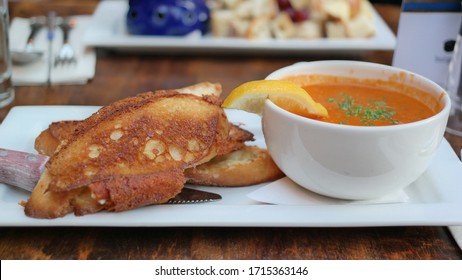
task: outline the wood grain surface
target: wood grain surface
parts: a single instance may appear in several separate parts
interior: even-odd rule
[[[0,259],[7,259],[462,259],[462,253],[446,227],[414,226],[416,227],[317,228],[156,228],[40,227],[0,227]],[[249,80],[261,79],[278,68],[300,61],[331,59],[351,59],[391,64],[393,53],[385,51],[371,51],[353,55],[340,52],[333,54],[309,54],[305,56],[293,56],[283,53],[273,56],[262,56],[163,54],[155,55],[133,54],[121,54],[98,49],[96,77],[86,85],[54,86],[28,86],[16,87],[16,99],[9,107],[0,109],[0,122],[12,106],[27,105],[105,105],[122,98],[153,89],[177,88],[204,81],[218,82],[222,83],[225,94],[238,85]],[[10,1],[10,17],[19,16],[24,17],[43,14],[53,8],[59,15],[92,14],[98,0],[53,0],[30,1]],[[400,6],[376,3],[375,7],[394,32],[398,29]],[[462,139],[446,135],[452,146],[459,153],[462,146]]]

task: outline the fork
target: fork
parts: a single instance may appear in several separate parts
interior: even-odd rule
[[[60,65],[70,64],[74,64],[78,62],[77,61],[76,55],[74,49],[69,42],[69,35],[70,31],[73,27],[73,23],[70,21],[65,20],[64,22],[59,25],[63,33],[63,44],[55,58],[54,65],[56,67]]]

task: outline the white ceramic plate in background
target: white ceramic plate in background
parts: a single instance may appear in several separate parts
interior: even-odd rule
[[[102,1],[98,6],[93,15],[92,22],[84,37],[84,41],[88,46],[105,48],[123,51],[152,52],[156,53],[163,52],[184,52],[191,53],[195,52],[208,53],[225,53],[234,54],[238,53],[263,54],[307,54],[315,52],[361,51],[370,50],[393,50],[396,43],[396,37],[377,12],[373,10],[375,19],[376,35],[370,38],[360,39],[333,39],[303,40],[299,39],[283,40],[249,40],[242,38],[215,38],[209,35],[204,36],[176,37],[154,36],[135,36],[127,33],[125,25],[125,18],[128,7],[128,1]]]

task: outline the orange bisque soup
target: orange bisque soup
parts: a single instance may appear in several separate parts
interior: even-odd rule
[[[441,111],[442,107],[436,98],[431,96],[423,91],[399,82],[399,76],[395,80],[375,80],[357,79],[342,77],[319,75],[311,75],[309,76],[292,76],[285,79],[294,82],[306,90],[315,101],[322,104],[328,110],[328,117],[318,119],[326,122],[338,124],[360,126],[382,126],[402,124],[418,121],[428,118]]]

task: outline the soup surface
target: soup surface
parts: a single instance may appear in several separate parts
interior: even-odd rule
[[[320,103],[325,106],[328,111],[329,116],[320,120],[332,123],[361,126],[380,126],[401,124],[413,122],[427,118],[435,114],[432,109],[422,102],[410,96],[389,89],[385,89],[369,85],[342,83],[325,83],[321,84],[303,85],[303,87],[312,97],[315,101]]]

